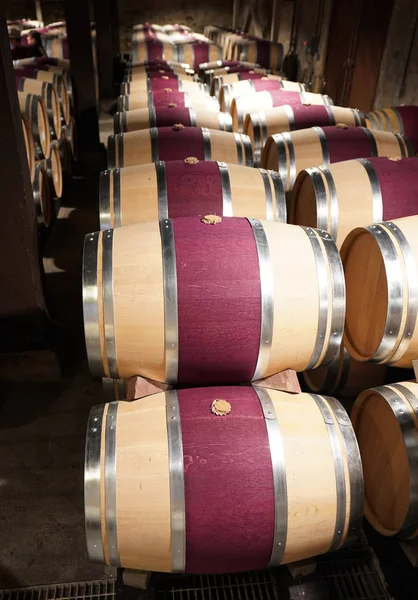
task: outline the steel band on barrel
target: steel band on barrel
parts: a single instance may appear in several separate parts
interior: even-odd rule
[[[148,108],[149,112],[149,127],[152,128],[156,128],[157,126],[157,120],[156,109],[154,105],[155,104],[150,104]]]
[[[158,162],[159,160],[159,151],[158,132],[158,128],[149,128],[150,139],[151,143],[151,162]]]
[[[126,400],[125,380],[121,379],[106,378],[102,378],[102,385],[103,397],[107,403],[122,400]]]
[[[259,171],[261,175],[263,182],[265,194],[266,210],[266,220],[274,220],[273,203],[272,192],[270,184],[269,175],[268,171],[264,169],[260,168]]]
[[[294,112],[291,106],[289,105],[284,105],[283,108],[284,111],[288,120],[289,129],[290,131],[294,130],[295,126],[295,119]]]
[[[394,364],[404,355],[409,345],[416,326],[418,311],[418,277],[414,255],[408,241],[402,231],[392,222],[385,222],[384,224],[390,231],[399,245],[407,277],[407,301],[405,310],[406,316],[400,341],[387,364]]]
[[[268,173],[273,184],[274,195],[275,199],[276,210],[275,219],[279,222],[287,223],[287,216],[286,195],[284,186],[279,174],[279,173],[273,170],[268,170]]]
[[[335,185],[332,174],[326,166],[322,165],[319,168],[325,178],[328,188],[329,196],[330,214],[331,218],[330,227],[326,229],[336,241],[338,233],[339,211],[338,200],[337,193]]]
[[[118,379],[119,375],[117,362],[114,323],[114,305],[113,282],[113,240],[114,230],[110,229],[102,232],[102,282],[103,304],[103,315],[104,335],[105,353],[110,377]]]
[[[290,132],[284,132],[280,135],[282,135],[283,140],[289,154],[289,176],[288,185],[289,189],[292,189],[294,185],[296,177],[296,165],[294,147],[293,141]]]
[[[114,227],[122,227],[122,219],[121,196],[121,172],[119,168],[118,168],[113,171],[113,201],[114,223]]]
[[[113,164],[108,166],[111,168],[122,167],[124,166],[124,135],[125,134],[121,133],[114,136],[114,144],[112,150],[114,153],[114,157]],[[116,154],[118,159],[118,165],[115,164]],[[117,152],[115,151],[117,147]],[[110,143],[110,138],[109,141]]]
[[[416,466],[418,463],[418,434],[414,417],[418,412],[418,406],[417,399],[413,393],[405,386],[401,384],[393,384],[390,386],[378,387],[371,390],[376,392],[384,398],[392,410],[396,418],[401,431],[407,455],[409,471],[409,503],[406,517],[401,527],[396,535],[402,538],[407,538],[412,536],[418,528],[418,480]]]
[[[106,230],[111,228],[110,198],[110,185],[111,173],[114,171],[105,170],[100,174],[99,195],[99,206],[100,230]]]
[[[103,365],[100,338],[99,311],[98,313],[99,299],[97,275],[98,271],[98,248],[100,232],[96,232],[85,235],[84,243],[82,273],[83,305],[84,330],[89,367],[93,377],[100,377],[105,376]]]
[[[322,164],[326,165],[330,164],[330,155],[329,151],[328,142],[325,133],[322,128],[315,126],[317,127],[313,127],[318,136],[321,147],[322,154],[323,158],[323,160]]]
[[[254,140],[254,160],[256,164],[260,163],[262,145],[261,138],[261,118],[260,113],[250,113],[250,119],[252,124]]]
[[[253,167],[254,165],[253,153],[252,149],[251,140],[249,136],[245,134],[241,134],[241,138],[244,148],[245,162],[245,166],[249,167]]]
[[[164,302],[165,336],[166,382],[173,385],[177,384],[178,372],[178,301],[177,278],[175,246],[173,226],[171,219],[165,219],[159,223],[160,229],[162,252],[163,274]]]
[[[268,392],[265,388],[257,387],[253,387],[254,390],[258,396],[265,420],[270,450],[273,478],[275,516],[273,541],[272,550],[268,567],[278,566],[283,560],[286,547],[288,523],[288,509],[287,486],[287,480],[283,442],[279,424],[277,418],[273,403]]]
[[[331,126],[335,126],[336,122],[335,121],[335,117],[333,111],[333,110],[330,106],[326,105],[324,107],[327,113],[329,121],[329,125]],[[356,122],[355,115],[352,116],[354,116],[355,124]]]
[[[286,152],[286,148],[284,140],[282,134],[273,134],[272,137],[273,142],[275,143],[278,155],[278,171],[281,179],[284,184],[286,190],[288,183],[288,170]]]
[[[204,160],[206,161],[210,161],[211,159],[211,147],[210,134],[210,130],[207,128],[203,127],[201,128],[203,145],[204,155]]]
[[[328,207],[326,190],[323,178],[318,166],[312,168],[307,168],[305,171],[309,176],[313,185],[315,194],[317,219],[316,220],[316,228],[326,231],[328,230]]]
[[[239,165],[243,165],[243,154],[242,150],[241,137],[239,133],[234,132],[234,136],[236,144],[237,156],[237,160]]]
[[[116,503],[116,426],[118,406],[118,402],[111,402],[108,406],[106,418],[105,437],[105,460],[104,471],[105,493],[105,518],[106,540],[110,566],[120,567],[117,528]]]
[[[197,122],[196,117],[196,112],[194,109],[190,108],[189,107],[189,112],[190,126],[192,127],[196,127]]]
[[[380,154],[378,154],[378,150],[376,140],[374,136],[373,131],[365,127],[360,128],[363,130],[367,137],[370,144],[370,156],[372,157],[376,157]]]
[[[186,519],[183,452],[182,435],[179,403],[177,391],[171,390],[165,392],[166,402],[166,419],[167,425],[168,447],[170,494],[171,530],[172,572],[177,573],[184,573],[186,565]]]
[[[107,149],[108,163],[110,169],[116,168],[115,167],[116,154],[115,141],[115,137],[116,136],[112,135],[108,137],[108,151]]]
[[[101,446],[103,417],[105,405],[101,405],[92,407],[88,418],[85,452],[84,487],[84,500],[85,522],[86,541],[89,558],[93,561],[103,563],[104,561],[104,551],[102,537],[102,531],[101,480]]]
[[[312,355],[308,365],[307,369],[331,362],[341,344],[345,315],[345,280],[341,260],[333,238],[325,231],[318,230],[308,227],[301,227],[309,238],[315,259],[318,277],[319,295],[319,307],[317,335]],[[328,344],[324,353],[325,343],[328,329],[329,309],[331,316]],[[331,285],[329,291],[329,281]]]
[[[328,551],[334,551],[341,545],[344,531],[346,516],[347,493],[342,449],[336,428],[339,427],[334,420],[332,412],[327,403],[325,398],[319,395],[314,394],[310,394],[320,411],[327,428],[331,450],[333,457],[334,468],[336,487],[336,513],[334,534]]]
[[[256,381],[265,376],[269,365],[274,323],[274,281],[268,242],[262,223],[258,220],[249,218],[248,220],[252,228],[256,246],[259,265],[259,269],[262,313],[261,314],[260,339],[258,357],[252,381]]]
[[[232,197],[231,186],[227,163],[218,161],[217,162],[221,180],[222,192],[222,215],[225,216],[232,217],[233,215]]]
[[[368,176],[371,188],[372,193],[373,213],[373,222],[379,222],[383,220],[383,202],[380,184],[377,175],[373,166],[371,162],[365,158],[361,158],[356,160],[364,167]]]
[[[168,202],[167,189],[166,170],[164,161],[159,161],[154,163],[156,172],[157,184],[158,210],[158,220],[168,219]]]
[[[346,461],[348,468],[350,492],[350,509],[346,536],[343,544],[348,544],[353,542],[358,537],[362,527],[362,522],[364,506],[364,489],[363,472],[361,458],[356,436],[350,420],[345,410],[339,401],[332,397],[325,397],[326,400],[338,424],[344,445]],[[340,544],[340,537],[336,527],[336,532],[335,541],[338,547]]]
[[[238,98],[235,98],[235,104],[237,117],[238,129],[240,131],[242,131],[244,118],[244,111],[242,107],[242,103],[245,103],[245,96],[244,98],[240,97],[236,97]]]

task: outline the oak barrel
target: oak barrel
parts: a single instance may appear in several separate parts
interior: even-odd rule
[[[232,57],[240,60],[252,62],[259,64],[263,67],[279,71],[282,69],[284,56],[283,49],[283,45],[280,43],[262,39],[248,40],[236,40],[232,50]]]
[[[202,42],[199,41],[185,44],[179,44],[177,48],[177,59],[181,62],[189,64],[193,70],[198,70],[200,64],[222,59],[223,52],[221,47],[214,43]]]
[[[418,238],[416,234],[418,225],[418,216],[412,216],[354,229],[347,237],[341,248],[341,255],[344,265],[347,290],[347,312],[344,339],[345,345],[351,356],[360,362],[368,360],[379,363],[411,368],[418,351],[418,329],[416,325],[418,309]]]
[[[418,106],[399,106],[397,107],[383,109],[366,114],[367,126],[374,129],[379,129],[388,131],[397,132],[404,134],[410,139],[415,148],[418,148]]]
[[[119,402],[93,407],[88,420],[85,465],[85,510],[87,545],[90,558],[97,562],[148,571],[203,573],[227,573],[259,569],[299,560],[335,550],[356,539],[361,530],[363,507],[363,478],[359,451],[352,426],[345,410],[336,399],[310,394],[294,394],[264,388],[232,386],[165,391],[131,402]]]
[[[173,104],[180,106],[192,108],[201,108],[212,111],[219,112],[219,104],[216,99],[200,93],[180,92],[173,92],[170,87],[166,89],[168,90],[155,92],[134,97],[129,95],[119,96],[118,101],[118,111],[135,110],[145,108],[152,105],[157,106],[166,106]]]
[[[132,47],[132,53],[133,61],[141,61],[157,59],[160,60],[172,60],[177,61],[177,49],[175,45],[171,43],[165,43],[157,41],[147,41],[145,42],[134,43]]]
[[[234,67],[232,68],[227,68],[217,69],[207,72],[207,77],[210,83],[211,95],[219,96],[219,92],[222,86],[241,81],[256,79],[260,79],[267,76],[270,79],[283,79],[277,75],[269,75],[267,70],[262,68],[254,68]]]
[[[61,131],[61,127],[60,106],[55,85],[52,83],[37,80],[25,77],[20,79],[18,85],[18,91],[28,94],[34,94],[42,96],[44,100],[47,112],[50,132],[52,137],[60,139]]]
[[[40,162],[46,171],[51,197],[61,198],[63,190],[63,177],[61,161],[60,149],[58,140],[54,140],[51,144],[51,149],[49,159],[44,159]]]
[[[407,139],[401,135],[373,130],[361,127],[338,126],[332,127],[317,127],[279,134],[274,134],[268,138],[261,155],[260,163],[262,167],[279,171],[287,191],[293,189],[297,176],[302,170],[319,165],[328,165],[332,163],[361,157],[388,156],[396,158],[411,156],[413,152]]]
[[[218,160],[248,166],[253,166],[253,158],[251,145],[248,136],[204,128],[192,127],[184,127],[179,124],[172,127],[152,128],[150,129],[118,134],[108,138],[108,164],[110,168],[118,168],[159,161],[179,160],[191,157],[201,160]]]
[[[278,76],[262,76],[264,77],[230,83],[221,87],[219,91],[219,102],[222,110],[230,110],[232,101],[233,97],[234,98],[264,91],[273,92],[283,91],[304,92],[305,88],[304,84],[283,79]]]
[[[34,141],[36,158],[41,159],[45,157],[49,157],[51,140],[48,122],[48,116],[46,106],[42,97],[38,95],[22,92],[18,92],[19,103],[21,112],[28,118]]]
[[[134,99],[144,94],[149,94],[153,92],[169,90],[170,91],[180,91],[187,92],[193,95],[198,95],[209,96],[209,87],[205,84],[188,79],[181,79],[166,75],[160,77],[134,80],[130,82],[125,82],[122,86],[121,94],[131,95]]]
[[[49,185],[48,182],[48,176],[46,171],[41,163],[37,163],[35,166],[35,175],[32,184],[33,196],[37,220],[39,227],[49,227],[52,219],[52,204]]]
[[[305,383],[309,390],[315,393],[334,394],[339,397],[352,397],[372,386],[383,385],[386,372],[386,366],[367,362],[359,362],[350,357],[350,356],[342,343],[339,351],[329,365],[303,372],[303,378]]]
[[[337,106],[319,105],[307,105],[285,105],[258,111],[246,115],[243,126],[243,132],[248,135],[251,139],[256,159],[258,160],[268,137],[273,134],[309,128],[315,126],[333,126],[340,123],[351,126],[365,126],[365,118],[362,112],[357,109],[346,108]]]
[[[174,102],[165,107],[160,107],[150,106],[147,108],[121,112],[117,112],[114,117],[114,131],[117,133],[147,129],[151,127],[162,127],[171,126],[180,123],[186,126],[199,127],[204,127],[232,132],[232,119],[229,113],[207,111],[203,108],[184,108],[175,106]]]
[[[379,158],[363,158],[340,162],[327,166],[314,167],[300,172],[296,180],[291,199],[289,221],[294,224],[316,227],[328,231],[336,241],[339,248],[346,237],[355,227],[364,226],[374,223],[418,214],[418,158],[391,159],[382,157]]]
[[[68,124],[70,117],[70,100],[67,88],[66,80],[63,74],[50,71],[39,70],[34,72],[33,77],[38,80],[48,82],[54,84],[58,96],[62,118],[65,124]]]
[[[365,515],[370,524],[382,535],[408,539],[418,535],[418,511],[417,494],[418,486],[416,465],[418,458],[418,433],[417,429],[418,409],[418,383],[409,381],[370,389],[361,393],[353,407],[352,420],[358,441],[363,466],[365,494]]]
[[[27,117],[24,113],[21,113],[22,128],[29,171],[31,181],[33,180],[35,172],[35,147],[32,133],[29,119]]]
[[[231,103],[230,112],[233,119],[233,126],[235,131],[243,131],[244,122],[247,115],[261,110],[270,109],[278,106],[291,105],[304,105],[302,104],[329,106],[333,104],[331,99],[327,95],[316,94],[308,92],[301,92],[282,90],[283,91],[267,91],[252,93],[232,99]]]
[[[203,216],[210,214],[225,216],[250,216],[256,218],[286,222],[286,206],[284,189],[278,173],[220,162],[187,160],[180,161],[159,162],[106,171],[101,174],[99,200],[101,229],[107,229],[146,221],[183,216]]]
[[[201,219],[197,217],[181,217],[132,225],[87,235],[84,250],[84,307],[86,340],[91,372],[98,377],[127,378],[136,374],[155,380],[186,385],[244,382],[261,378],[291,368],[301,371],[331,361],[341,341],[345,309],[345,287],[341,263],[335,244],[326,232],[268,221],[230,217]]]

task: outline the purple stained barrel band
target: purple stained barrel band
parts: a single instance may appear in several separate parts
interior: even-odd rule
[[[162,106],[176,105],[178,107],[186,107],[188,103],[187,100],[188,100],[187,93],[183,92],[175,91],[170,92],[160,91],[156,91],[151,93],[152,104],[153,103],[155,107]]]
[[[209,161],[200,161],[195,164],[191,164],[176,160],[165,163],[168,212],[169,218],[186,217],[192,214],[203,216],[210,214],[223,215],[223,196],[222,183],[218,163]]]
[[[155,107],[155,127],[167,127],[172,126],[175,124],[180,123],[186,126],[193,126],[191,109],[182,107]]]
[[[330,112],[328,108],[322,105],[313,105],[309,106],[299,105],[295,105],[292,107],[294,123],[290,130],[295,130],[317,126],[321,126],[334,125],[330,120]]]
[[[185,127],[181,129],[177,129],[174,127],[163,127],[158,129],[158,160],[162,160],[167,161],[184,159],[188,157],[194,157],[200,160],[205,160],[205,148],[202,129],[195,127]]]
[[[282,89],[282,85],[280,80],[275,79],[259,78],[255,80],[252,84],[256,92],[265,91],[272,91],[277,92]]]
[[[210,45],[205,42],[201,43],[197,42],[192,44],[193,48],[194,56],[194,63],[191,67],[195,70],[198,70],[201,63],[209,62],[209,57],[210,51],[209,53]]]
[[[167,79],[162,78],[154,78],[148,80],[148,88],[150,93],[159,92],[157,91],[164,92],[164,90],[169,90],[173,92],[179,92],[179,80],[171,78]]]
[[[226,387],[215,387],[196,391],[192,389],[178,391],[183,447],[186,524],[186,573],[224,573],[266,568],[269,564],[272,551],[275,525],[275,497],[271,455],[266,423],[257,394],[251,387],[242,387],[238,399],[236,388]],[[212,401],[222,398],[231,404],[232,411],[227,416],[217,416],[210,411]],[[248,431],[251,431],[252,444],[248,444]],[[217,440],[215,452],[213,440]]]
[[[190,385],[220,383],[236,383],[251,381],[255,371],[259,354],[262,313],[262,300],[259,263],[256,244],[252,227],[246,219],[232,218],[223,218],[221,224],[207,225],[197,218],[180,218],[173,220],[177,274],[178,304],[178,385]]]
[[[369,157],[372,153],[372,145],[369,137],[362,127],[323,127],[322,130],[325,135],[331,163],[362,157]]]

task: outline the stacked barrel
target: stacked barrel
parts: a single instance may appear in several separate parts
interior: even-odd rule
[[[150,57],[150,53],[129,64],[115,120],[115,134],[108,139],[108,169],[100,177],[100,231],[86,235],[83,264],[83,295],[86,344],[91,373],[121,391],[122,399],[93,409],[89,418],[86,449],[85,496],[87,542],[90,558],[109,565],[160,571],[211,573],[254,569],[289,562],[340,548],[359,533],[363,507],[363,480],[359,453],[348,415],[336,399],[308,393],[293,395],[251,384],[289,368],[301,371],[329,364],[340,349],[345,313],[345,287],[341,260],[331,234],[313,227],[287,224],[285,187],[277,169],[254,168],[251,138],[232,129],[232,117],[220,110],[218,99],[210,97],[207,83],[216,70],[234,66],[222,60],[184,64],[168,54]],[[120,381],[139,376],[144,384],[155,382],[165,391],[130,402],[124,401]],[[161,45],[176,27],[163,29],[149,24],[135,28],[134,43],[151,48],[151,33]],[[255,74],[259,66],[238,61],[236,73]]]
[[[75,120],[72,115],[72,91],[69,60],[64,59],[45,57],[24,58],[14,61],[14,71],[21,114],[27,156],[39,226],[41,230],[50,227],[57,210],[57,205],[53,200],[62,198],[64,183],[71,178],[73,163],[77,156]]]

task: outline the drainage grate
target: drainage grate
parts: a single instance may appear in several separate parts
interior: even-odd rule
[[[23,588],[0,590],[0,600],[114,600],[115,596],[115,580],[97,580],[93,581],[46,585]]]
[[[374,563],[373,558],[368,560],[344,560],[324,561],[319,563],[318,566],[320,572],[326,582],[331,600],[390,600],[390,596],[387,591],[386,587]]]
[[[243,573],[228,575],[210,575],[166,576],[156,577],[155,586],[155,600],[280,600],[273,571],[266,571]]]

